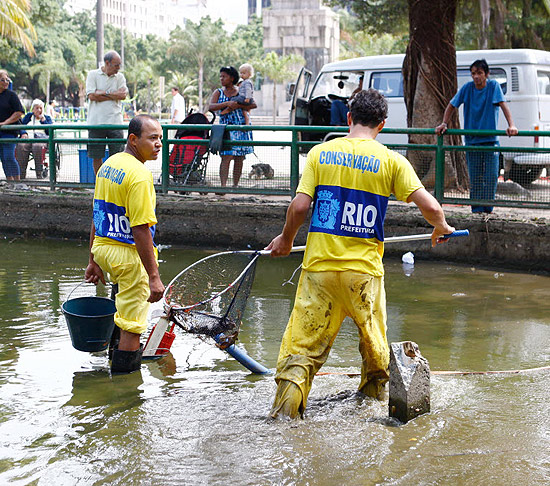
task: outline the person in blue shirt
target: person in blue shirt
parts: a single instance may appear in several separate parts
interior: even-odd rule
[[[508,136],[517,135],[518,131],[514,124],[510,110],[505,101],[504,95],[498,82],[489,78],[489,67],[485,59],[474,61],[470,67],[472,80],[464,85],[450,101],[445,110],[442,123],[435,128],[437,134],[443,134],[447,130],[449,121],[454,111],[464,104],[464,128],[472,130],[497,130],[499,109],[501,107],[508,124],[506,131]],[[474,200],[494,200],[497,187],[499,172],[499,160],[497,152],[481,151],[466,152],[466,156],[470,180],[470,198]],[[469,146],[499,146],[498,137],[494,135],[472,136],[465,135],[465,143]],[[493,206],[477,205],[472,205],[472,213],[492,213]]]

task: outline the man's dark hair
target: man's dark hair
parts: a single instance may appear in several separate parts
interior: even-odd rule
[[[482,69],[485,72],[486,76],[489,72],[489,67],[485,59],[481,59],[474,61],[470,66],[470,71],[474,68],[478,69]]]
[[[104,56],[104,62],[111,62],[116,56],[120,57],[116,51],[108,51]]]
[[[146,120],[150,120],[157,121],[156,119],[151,116],[147,114],[136,115],[129,123],[128,130],[128,139],[131,134],[135,135],[139,138],[141,137],[142,129],[143,125]]]
[[[223,67],[220,69],[220,73],[224,72],[225,73],[229,75],[233,80],[233,84],[237,84],[239,80],[239,74],[237,70],[232,66],[225,66],[227,67]]]
[[[360,125],[367,126],[371,128],[375,128],[387,118],[388,108],[387,102],[385,98],[378,90],[371,88],[359,91],[350,102],[350,112],[353,123]]]
[[[179,88],[175,86],[174,85],[171,89],[176,91],[179,92]]]

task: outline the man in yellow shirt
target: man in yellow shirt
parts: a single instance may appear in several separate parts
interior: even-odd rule
[[[130,121],[125,151],[112,156],[102,165],[97,174],[95,187],[89,263],[85,272],[85,280],[96,284],[100,280],[105,283],[104,272],[108,272],[112,282],[119,285],[115,300],[116,307],[115,324],[120,330],[120,340],[112,355],[111,372],[126,373],[140,369],[142,349],[139,336],[147,329],[147,315],[150,302],[156,302],[162,298],[164,287],[159,275],[157,259],[158,255],[153,240],[157,220],[155,215],[156,197],[151,173],[144,165],[145,161],[156,159],[161,151],[162,130],[158,121],[148,115],[139,115]]]
[[[375,141],[387,118],[387,101],[376,89],[358,92],[350,103],[350,110],[347,116],[350,131],[348,135],[317,146],[311,150],[295,197],[289,206],[283,231],[266,247],[274,257],[289,255],[298,229],[306,219],[312,200],[314,205],[301,274],[294,305],[281,345],[275,378],[278,386],[270,416],[303,417],[314,376],[325,362],[344,318],[350,316],[358,327],[362,360],[360,391],[369,397],[378,397],[388,380],[389,350],[386,335],[386,309],[383,277],[384,219],[390,194],[403,201],[416,203],[428,223],[433,226],[432,245],[438,243],[439,238],[454,231],[447,223],[442,209],[437,200],[426,191],[406,158]]]

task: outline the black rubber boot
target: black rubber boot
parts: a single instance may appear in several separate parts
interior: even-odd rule
[[[119,327],[115,325],[111,338],[109,345],[108,352],[108,356],[110,360],[112,359],[113,355],[113,350],[117,348],[119,343],[120,337],[120,329]]]
[[[139,350],[133,351],[123,351],[118,349],[118,347],[113,350],[113,353],[111,365],[111,373],[116,374],[130,373],[139,370],[141,367],[141,362],[143,350],[143,345],[140,345]]]

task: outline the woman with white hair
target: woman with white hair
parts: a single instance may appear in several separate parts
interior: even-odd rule
[[[35,163],[36,179],[42,179],[47,175],[43,168],[43,162],[47,148],[47,144],[43,140],[48,137],[48,130],[32,130],[29,136],[26,130],[21,130],[21,138],[30,138],[34,140],[29,143],[18,143],[16,149],[16,158],[19,163],[21,172],[21,179],[26,178],[26,172],[30,153],[33,153]],[[26,125],[49,124],[53,123],[52,118],[44,113],[44,104],[40,99],[35,99],[32,103],[30,112],[23,116],[22,123]],[[42,141],[38,142],[41,138]]]

